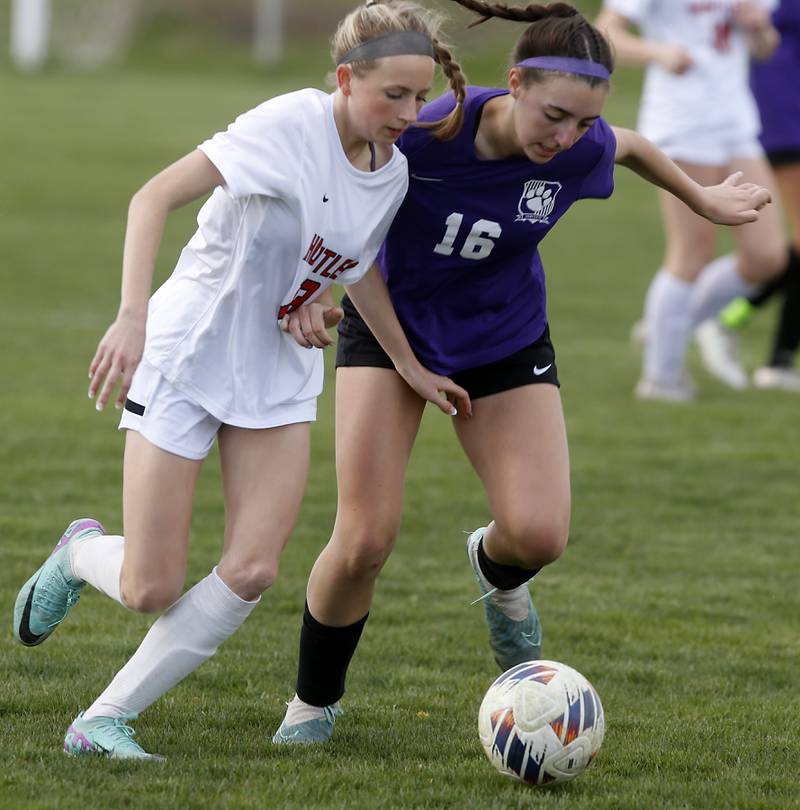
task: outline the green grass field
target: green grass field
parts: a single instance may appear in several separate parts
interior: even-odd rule
[[[636,403],[631,395],[640,359],[627,337],[662,249],[655,193],[621,169],[612,201],[579,204],[546,244],[553,339],[557,348],[573,465],[574,517],[568,553],[537,579],[535,594],[545,629],[545,655],[574,666],[590,678],[604,701],[608,735],[597,761],[582,778],[560,788],[531,790],[502,778],[487,764],[476,737],[476,713],[484,691],[496,676],[463,547],[464,533],[489,519],[484,497],[443,416],[429,412],[410,468],[405,518],[397,550],[381,578],[371,619],[351,670],[345,708],[333,744],[319,750],[274,749],[269,740],[293,691],[298,631],[307,574],[332,525],[335,506],[331,374],[314,430],[313,469],[300,522],[285,555],[280,579],[245,626],[205,666],[149,710],[136,724],[142,745],[170,757],[164,767],[66,759],[60,749],[66,725],[95,696],[134,649],[150,622],[91,592],[44,648],[24,649],[12,640],[10,621],[14,595],[73,517],[92,514],[119,531],[121,447],[114,411],[99,416],[86,398],[86,369],[100,335],[115,314],[125,213],[130,195],[150,175],[263,98],[321,78],[326,66],[320,61],[267,78],[252,70],[155,71],[140,66],[85,77],[52,72],[33,79],[0,73],[0,243],[2,247],[0,338],[4,384],[0,393],[0,594],[6,615],[0,658],[0,805],[4,808],[513,808],[798,808],[798,617],[800,432],[796,397],[755,392],[733,395],[707,378],[692,360],[702,390],[697,404],[687,408]],[[203,577],[218,558],[224,515],[215,453],[202,474],[194,515],[189,584]],[[163,280],[192,230],[193,211],[182,211],[170,222],[158,268]],[[637,78],[621,75],[606,116],[615,123],[632,124]],[[749,366],[762,361],[773,316],[767,312],[744,335]],[[472,80],[494,81],[476,67]],[[493,62],[476,52],[476,66]]]

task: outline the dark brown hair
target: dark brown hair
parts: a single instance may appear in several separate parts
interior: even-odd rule
[[[531,23],[522,34],[512,54],[512,65],[525,59],[543,56],[566,57],[588,60],[601,64],[611,73],[614,68],[614,58],[608,41],[579,11],[568,3],[532,4],[522,7],[515,7],[500,3],[488,3],[477,0],[452,0],[481,16],[470,28],[494,18]],[[519,68],[523,82],[544,81],[552,71],[529,68]],[[603,83],[604,79],[570,73],[593,86]]]

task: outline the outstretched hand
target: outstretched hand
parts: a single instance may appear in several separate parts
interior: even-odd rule
[[[119,380],[120,388],[114,406],[120,408],[124,405],[131,383],[133,375],[142,358],[145,340],[145,318],[133,316],[120,315],[108,329],[99,344],[89,368],[90,383],[87,396],[92,399],[96,397],[96,410],[103,410]]]
[[[767,189],[754,183],[742,182],[743,172],[734,172],[719,185],[702,187],[701,202],[697,212],[716,224],[733,225],[740,225],[756,221],[759,216],[759,211],[771,202],[771,194]]]
[[[432,403],[447,415],[468,417],[473,413],[468,392],[448,378],[429,371],[417,363],[413,369],[397,370],[405,381],[419,396]]]
[[[333,339],[327,330],[336,326],[344,316],[343,310],[339,307],[316,302],[313,302],[289,313],[282,318],[279,323],[281,330],[290,334],[300,346],[307,348],[325,348],[333,343]]]

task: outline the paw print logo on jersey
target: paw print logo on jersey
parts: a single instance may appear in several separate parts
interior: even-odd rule
[[[558,181],[529,180],[525,184],[518,206],[518,214],[515,221],[528,221],[532,223],[542,223],[549,224],[548,216],[552,213],[557,195],[562,186]]]

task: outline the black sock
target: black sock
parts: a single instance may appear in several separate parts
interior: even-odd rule
[[[747,299],[752,306],[756,307],[760,307],[768,301],[773,295],[784,287],[787,281],[788,272],[784,269],[778,276],[766,283],[758,287]]]
[[[369,614],[353,624],[343,627],[332,627],[321,624],[312,616],[306,602],[304,612],[300,640],[299,665],[296,691],[299,698],[310,705],[322,707],[336,703],[344,695],[346,674]]]
[[[487,556],[483,547],[483,537],[478,544],[477,555],[481,571],[490,584],[499,590],[511,590],[527,582],[535,576],[541,568],[531,570],[515,566],[499,564],[493,561]]]
[[[794,357],[800,345],[800,257],[796,251],[791,250],[786,275],[786,281],[784,289],[784,299],[774,340],[770,361],[770,365],[780,367],[791,367],[794,362]]]

